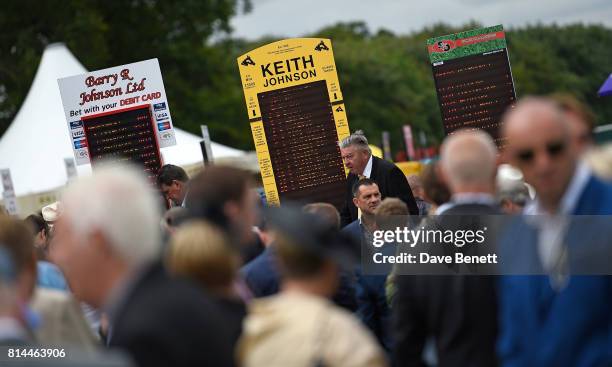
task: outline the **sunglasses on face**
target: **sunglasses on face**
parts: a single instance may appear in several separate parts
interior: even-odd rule
[[[545,145],[545,150],[550,157],[553,158],[560,156],[564,152],[566,148],[566,143],[560,141],[556,142],[551,142]],[[536,149],[525,149],[523,150],[519,150],[515,155],[517,159],[523,163],[530,163],[534,160],[536,153]]]

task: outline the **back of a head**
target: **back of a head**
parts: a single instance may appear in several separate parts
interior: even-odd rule
[[[441,205],[449,201],[451,196],[449,189],[446,185],[440,178],[436,168],[438,163],[431,163],[424,167],[421,173],[421,178],[423,185],[425,196],[435,204],[437,205]]]
[[[336,230],[340,228],[340,216],[338,210],[332,205],[328,203],[312,203],[304,206],[303,209],[304,212],[316,215],[321,218],[331,226],[331,228],[336,229]]]
[[[481,130],[462,130],[446,138],[441,147],[441,157],[440,161],[441,167],[445,173],[452,190],[462,186],[471,186],[475,185],[486,186],[491,185],[496,172],[496,167],[497,149],[492,139],[488,134]]]
[[[143,175],[135,167],[120,165],[105,165],[95,170],[92,176],[81,178],[70,185],[63,196],[63,215],[79,236],[83,238],[98,230],[113,248],[122,260],[131,265],[136,265],[154,260],[160,253],[160,231],[159,227],[160,215],[154,191]]]
[[[406,226],[408,222],[409,211],[407,205],[401,200],[397,198],[385,198],[378,207],[375,212],[376,222],[379,228],[385,230],[393,230],[396,228]]]
[[[223,166],[209,166],[193,178],[190,183],[189,194],[186,201],[186,206],[191,217],[205,219],[227,230],[230,224],[224,212],[224,207],[227,202],[234,202],[238,203],[242,201],[247,191],[250,180],[250,175],[247,171],[233,167]]]
[[[409,211],[406,204],[401,200],[397,198],[385,198],[378,207],[375,212],[376,216],[405,216],[409,215]]]
[[[171,272],[187,277],[194,280],[204,287],[214,291],[225,289],[231,286],[238,270],[240,260],[238,255],[230,246],[227,238],[223,231],[208,222],[198,220],[186,223],[177,230],[171,240],[167,260],[168,267]]]
[[[33,236],[25,223],[16,219],[6,216],[0,216],[0,247],[4,248],[10,255],[17,274],[19,274],[26,269],[34,267],[35,261],[33,256],[34,252],[34,247]]]
[[[275,238],[275,253],[278,259],[280,271],[284,279],[307,279],[315,277],[325,265],[326,260],[324,256],[310,249],[295,243],[294,240],[282,234],[277,234]]]
[[[178,166],[170,164],[165,164],[167,165],[162,166],[158,172],[157,177],[157,184],[159,188],[162,184],[170,186],[174,180],[182,182],[188,182],[188,177],[184,169]]]
[[[49,231],[49,226],[45,220],[40,216],[37,214],[32,214],[30,215],[24,219],[25,223],[30,226],[34,233],[37,234],[41,232],[41,231],[46,235],[48,235]]]
[[[27,294],[22,294],[28,298],[33,290],[36,270],[36,263],[34,255],[34,240],[32,235],[26,224],[19,220],[6,216],[0,216],[0,248],[9,256],[16,276],[19,277],[23,275],[27,275],[27,279],[33,283],[28,285],[22,290]]]

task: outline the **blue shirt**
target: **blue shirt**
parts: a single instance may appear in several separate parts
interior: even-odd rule
[[[63,275],[57,266],[49,262],[45,261],[37,261],[37,285],[41,287],[66,291],[69,290],[65,279]]]

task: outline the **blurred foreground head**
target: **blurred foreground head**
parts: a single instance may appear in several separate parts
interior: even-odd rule
[[[171,239],[167,260],[169,270],[178,275],[184,276],[193,280],[203,287],[221,296],[231,296],[233,292],[232,288],[240,263],[240,256],[229,244],[226,234],[217,227],[204,221],[196,220],[183,225],[176,231]]]
[[[340,216],[338,211],[332,204],[321,202],[307,204],[303,207],[303,211],[318,216],[328,223],[331,228],[336,230],[340,230]]]
[[[112,288],[125,277],[138,268],[157,259],[160,249],[159,213],[154,191],[141,173],[131,167],[116,165],[99,167],[90,177],[81,178],[69,186],[63,196],[63,208],[62,215],[56,224],[55,234],[51,251],[51,257],[62,270],[68,281],[72,290],[78,298],[96,307],[102,306]]]
[[[407,226],[409,223],[409,211],[407,205],[401,200],[397,198],[385,198],[378,207],[375,212],[377,227],[382,230],[393,230]]]
[[[434,205],[438,206],[443,204],[450,200],[450,192],[448,186],[441,180],[438,167],[439,167],[439,162],[438,162],[425,165],[420,175],[424,190],[424,199]]]
[[[327,297],[332,296],[336,290],[338,283],[339,268],[343,267],[350,268],[359,256],[359,251],[357,246],[330,224],[329,220],[319,215],[308,213],[290,206],[279,208],[271,208],[268,212],[269,223],[276,233],[275,242],[275,249],[285,290],[296,290]]]
[[[203,170],[191,180],[186,202],[190,217],[204,219],[222,228],[230,236],[230,240],[241,244],[245,244],[252,240],[254,235],[252,229],[258,219],[256,214],[258,198],[250,189],[252,181],[248,172],[237,168],[222,166],[210,166]]]
[[[508,144],[504,152],[505,160],[522,171],[526,182],[533,186],[543,207],[548,211],[555,211],[574,173],[577,160],[574,144],[571,144],[569,125],[563,112],[556,103],[549,99],[538,97],[528,97],[519,101],[515,107],[506,113],[503,120],[503,135],[507,138]]]
[[[443,143],[441,149],[440,167],[442,176],[444,180],[448,185],[452,193],[479,192],[484,192],[493,193],[495,180],[496,170],[497,149],[491,137],[485,132],[481,130],[461,130],[446,138]]]
[[[32,296],[36,281],[36,262],[34,250],[34,240],[29,229],[25,223],[14,218],[7,216],[0,215],[0,251],[3,251],[9,258],[7,263],[11,264],[12,271],[5,274],[13,274],[13,283],[15,294],[22,304],[27,304]]]

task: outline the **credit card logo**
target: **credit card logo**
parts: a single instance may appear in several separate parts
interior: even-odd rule
[[[159,103],[153,104],[154,111],[164,110],[167,109],[166,104],[165,102],[163,102]]]
[[[83,138],[85,136],[84,131],[83,129],[73,130],[72,135],[73,139],[79,138]]]
[[[74,141],[75,150],[76,149],[78,149],[87,147],[87,141],[84,139],[80,140],[78,140]]]
[[[171,128],[169,120],[165,122],[161,122],[157,124],[158,126],[158,130],[161,131],[167,130]]]

